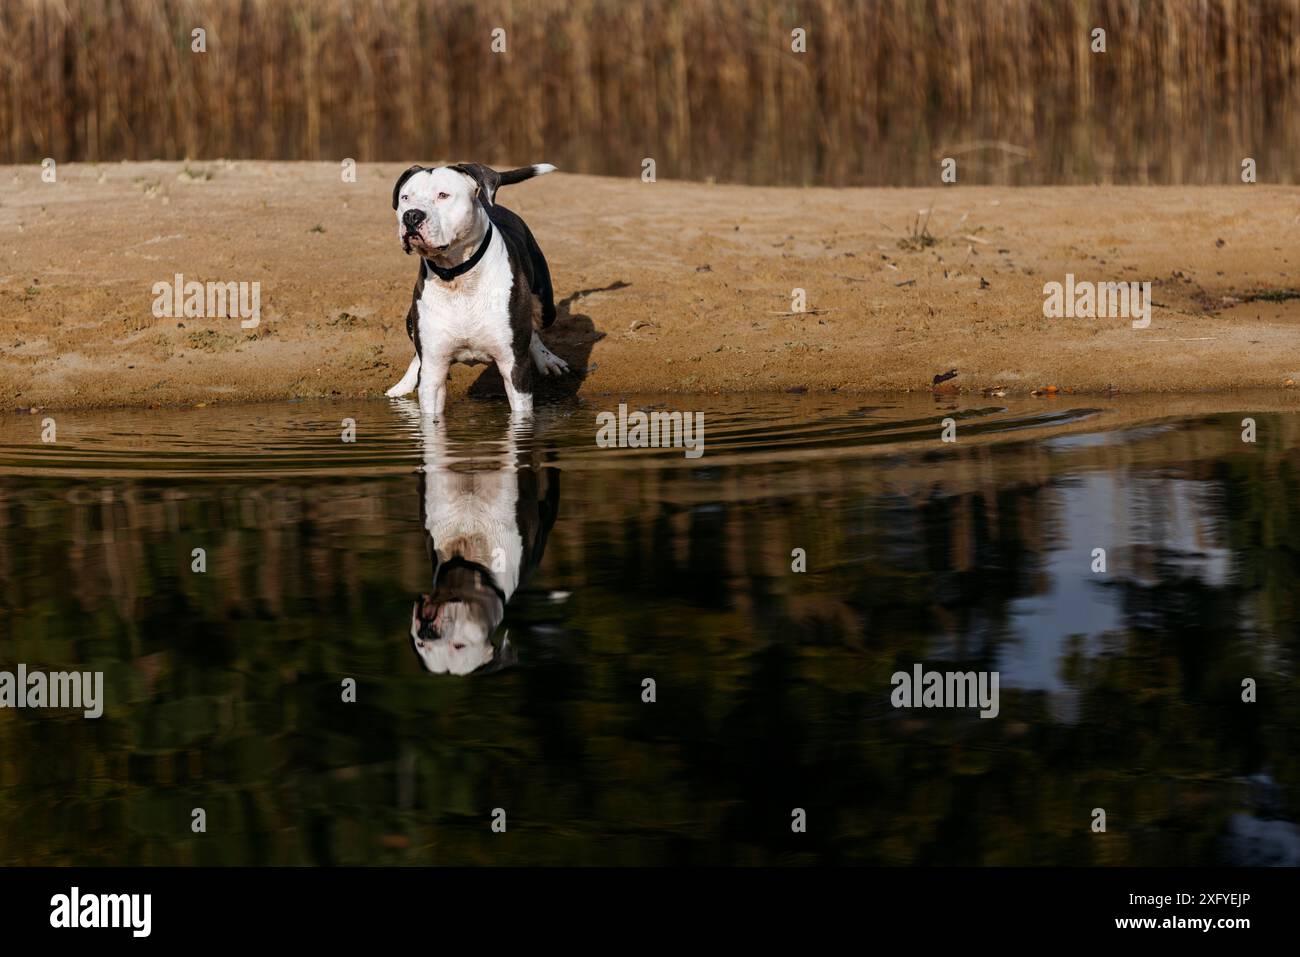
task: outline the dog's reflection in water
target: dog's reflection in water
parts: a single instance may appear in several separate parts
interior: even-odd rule
[[[506,635],[496,638],[509,601],[539,563],[558,508],[560,471],[552,467],[542,468],[532,452],[520,453],[521,444],[532,447],[527,426],[513,421],[484,458],[481,446],[450,452],[446,423],[424,418],[420,426],[424,457],[420,481],[422,522],[432,571],[432,590],[413,604],[410,628],[411,645],[427,672],[461,676],[496,671],[516,663],[517,655]]]

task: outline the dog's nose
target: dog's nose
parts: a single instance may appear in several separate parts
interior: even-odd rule
[[[421,224],[427,217],[423,211],[416,209],[410,209],[403,214],[403,221],[406,227],[411,230],[418,229]]]

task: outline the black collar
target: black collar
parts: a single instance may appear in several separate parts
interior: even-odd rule
[[[474,574],[493,591],[504,605],[506,601],[506,596],[503,589],[498,585],[493,572],[486,566],[457,555],[437,564],[433,578],[433,585],[436,592],[439,581],[444,578],[448,571],[456,569],[466,570]],[[459,595],[452,595],[457,598],[464,597]]]
[[[468,259],[456,266],[449,268],[443,268],[436,265],[430,260],[425,260],[430,271],[444,282],[449,282],[472,269],[477,265],[484,255],[493,236],[493,228],[490,222],[487,231],[477,251]]]

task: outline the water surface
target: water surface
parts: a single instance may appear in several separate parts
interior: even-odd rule
[[[0,668],[104,671],[106,705],[98,721],[68,711],[0,710],[0,864],[341,864],[594,863],[1145,864],[1297,863],[1297,573],[1300,569],[1300,416],[1289,412],[1134,413],[1084,400],[871,400],[787,395],[737,399],[692,396],[628,399],[629,407],[705,412],[705,452],[597,447],[595,417],[618,399],[543,408],[532,426],[511,425],[502,403],[459,399],[444,426],[426,427],[409,404],[353,401],[56,415],[57,442],[41,443],[41,415],[0,417]],[[1000,712],[894,709],[890,675],[913,667],[999,672]],[[1242,416],[1256,417],[1259,442],[1241,442]],[[942,418],[955,419],[958,442],[939,442]],[[1244,678],[1258,683],[1258,702],[1241,702]],[[193,809],[205,809],[207,833],[191,832]],[[791,832],[794,808],[806,811],[807,833]],[[1093,832],[1094,808],[1106,810],[1107,832]],[[506,833],[491,830],[495,808],[505,811]]]

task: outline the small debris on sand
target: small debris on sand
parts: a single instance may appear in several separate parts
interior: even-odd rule
[[[947,373],[937,374],[933,377],[931,389],[935,392],[941,394],[953,394],[960,391],[960,387],[955,383],[948,381],[958,376],[958,370],[954,369],[950,369]]]

